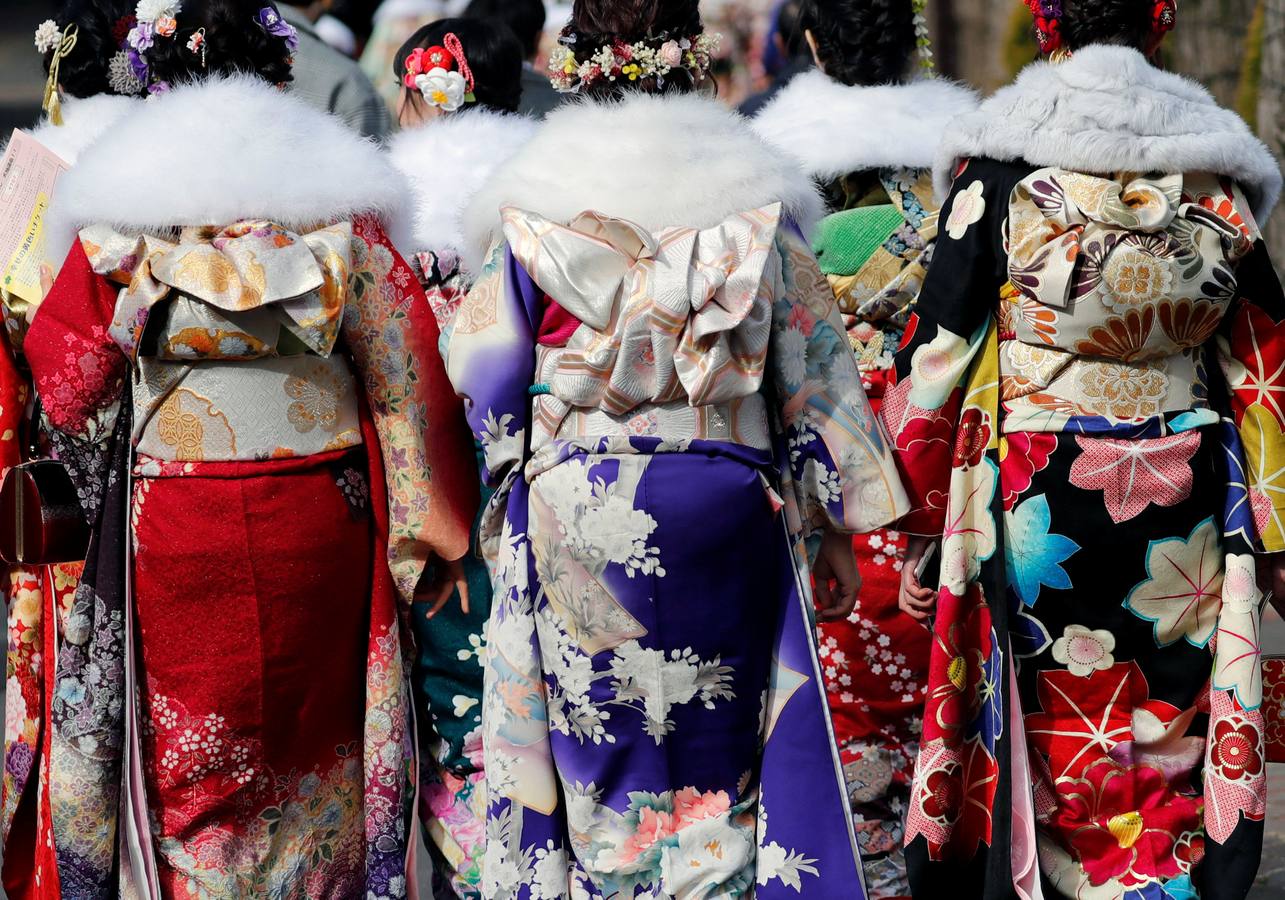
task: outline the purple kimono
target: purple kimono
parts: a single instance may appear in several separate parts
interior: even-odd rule
[[[862,878],[810,624],[812,597],[804,538],[825,529],[853,533],[880,527],[906,511],[906,498],[867,402],[833,297],[801,235],[776,204],[728,216],[715,227],[647,230],[625,220],[584,212],[565,225],[510,206],[504,210],[504,233],[457,318],[447,365],[499,489],[484,531],[497,564],[483,709],[489,824],[482,889],[486,898],[725,897],[861,900]]]

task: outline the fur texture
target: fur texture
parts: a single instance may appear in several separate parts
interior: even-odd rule
[[[899,85],[847,86],[814,69],[793,79],[755,118],[753,128],[764,139],[799,160],[808,176],[826,181],[860,170],[894,167],[927,168],[933,165],[942,133],[953,118],[977,109],[977,95],[970,89],[944,79],[922,79]]]
[[[1013,84],[998,91],[975,112],[956,119],[944,136],[935,167],[935,187],[941,195],[948,191],[958,160],[976,156],[1103,174],[1120,171],[1207,172],[1234,178],[1244,189],[1258,219],[1265,222],[1280,194],[1282,179],[1277,161],[1238,115],[1221,107],[1202,86],[1175,74],[1155,69],[1138,51],[1118,46],[1087,46],[1061,65],[1038,61],[1024,69]]]
[[[66,97],[62,102],[63,126],[56,126],[44,119],[31,131],[31,135],[70,166],[75,166],[81,154],[131,112],[142,108],[141,101],[135,98],[103,94],[86,98]]]
[[[347,129],[340,120],[313,109],[279,89],[252,77],[233,77],[180,87],[153,99],[86,151],[59,185],[60,201],[51,215],[51,235],[62,235],[69,245],[79,227],[102,222],[126,229],[153,230],[179,225],[226,224],[241,218],[261,217],[295,228],[371,212],[389,222],[402,221],[401,206],[407,194],[405,182],[376,144]]]
[[[398,232],[411,235],[412,245],[404,249],[412,252],[447,249],[462,252],[465,248],[462,218],[469,199],[481,189],[499,166],[515,154],[536,131],[537,124],[527,117],[503,114],[478,109],[438,118],[419,128],[402,132],[391,140],[388,151],[394,166],[406,177],[412,192],[412,207],[404,215],[410,220],[399,223]]]
[[[671,226],[712,227],[729,215],[779,201],[806,234],[823,213],[823,205],[814,185],[794,162],[756,136],[742,117],[709,98],[692,95],[661,96],[638,94],[615,103],[578,102],[557,108],[520,152],[506,163],[472,201],[465,213],[466,261],[474,269],[499,234],[498,209],[510,205],[536,212],[554,221],[569,222],[586,209],[629,220],[652,231]]]

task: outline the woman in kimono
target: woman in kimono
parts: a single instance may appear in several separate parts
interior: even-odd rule
[[[40,884],[56,884],[48,831],[46,727],[53,669],[45,663],[51,657],[55,630],[46,627],[56,607],[64,616],[70,605],[81,566],[71,563],[45,567],[9,565],[4,582],[8,619],[4,768],[0,791],[0,832],[3,836],[3,886],[10,898],[38,897]],[[137,105],[132,96],[137,84],[120,78],[127,16],[133,7],[117,0],[69,0],[36,29],[35,46],[43,55],[48,82],[44,117],[29,134],[71,167],[81,153]],[[30,458],[33,433],[31,382],[22,348],[29,323],[54,273],[50,266],[44,284],[0,291],[0,309],[3,313],[5,344],[0,356],[0,466],[5,469]],[[44,258],[61,260],[67,249],[48,246]]]
[[[926,543],[913,542],[903,572],[905,607],[919,617],[936,610],[927,706],[907,828],[909,865],[916,896],[1127,898],[1245,898],[1260,857],[1265,800],[1258,628],[1263,596],[1255,575],[1285,572],[1281,477],[1285,448],[1281,407],[1285,301],[1259,234],[1282,186],[1276,162],[1236,115],[1217,106],[1204,89],[1148,61],[1173,21],[1174,7],[1105,0],[1067,0],[1036,12],[1045,53],[1055,53],[947,129],[936,175],[942,189],[954,178],[935,255],[882,409],[915,507],[902,527],[941,540],[940,591],[923,588],[913,573]]]
[[[470,204],[465,230],[481,276],[456,315],[447,366],[484,452],[488,477],[498,488],[482,533],[498,559],[482,710],[489,825],[481,891],[486,898],[758,896],[852,899],[863,896],[860,867],[813,640],[809,567],[802,539],[815,535],[819,556],[815,571],[822,615],[841,619],[850,612],[859,588],[849,534],[879,527],[905,511],[903,493],[864,394],[832,295],[803,237],[820,209],[811,181],[703,90],[715,38],[703,32],[695,0],[649,3],[579,0],[552,64],[555,86],[581,94],[582,103],[559,108]]]
[[[758,114],[753,125],[761,136],[795,158],[824,191],[828,214],[811,237],[821,266],[835,293],[873,410],[879,410],[895,352],[920,291],[938,234],[938,207],[933,198],[931,167],[940,137],[950,119],[977,107],[974,93],[950,81],[925,76],[930,62],[926,45],[917,55],[919,19],[909,0],[813,0],[804,6],[802,24],[818,68],[797,77]],[[909,896],[902,847],[911,780],[921,731],[930,642],[929,630],[899,609],[898,598],[906,539],[897,531],[881,530],[854,538],[854,550],[862,578],[862,595],[851,617],[820,624],[820,653],[870,894],[880,898]]]
[[[463,19],[445,19],[419,30],[396,54],[395,71],[403,88],[398,110],[402,131],[389,143],[390,158],[412,187],[412,203],[406,211],[407,255],[424,288],[445,344],[455,315],[474,277],[462,266],[464,207],[500,164],[520,148],[536,129],[534,121],[516,114],[521,96],[522,46],[504,24]],[[435,860],[436,896],[478,897],[486,828],[482,760],[483,629],[490,612],[491,583],[475,534],[464,564],[468,585],[467,600],[416,603],[410,621],[418,649],[412,683],[421,751],[419,810]]]
[[[429,561],[457,560],[466,553],[476,494],[468,436],[437,352],[437,327],[417,282],[380,223],[405,195],[404,183],[377,149],[285,93],[293,33],[262,0],[185,0],[183,7],[141,4],[130,41],[135,69],[153,96],[148,105],[88,151],[66,180],[58,220],[81,229],[25,344],[59,456],[71,469],[95,535],[62,639],[51,725],[53,832],[62,897],[406,897],[412,796],[410,708],[399,609],[407,610]],[[463,577],[458,563],[438,566],[444,582]]]

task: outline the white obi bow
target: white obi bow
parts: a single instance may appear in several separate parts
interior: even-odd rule
[[[542,291],[583,324],[554,359],[554,371],[541,373],[554,396],[573,406],[623,414],[645,403],[687,400],[693,406],[725,403],[756,392],[762,383],[771,330],[771,313],[779,276],[779,258],[775,242],[781,219],[780,203],[733,215],[711,229],[669,228],[653,233],[631,222],[586,211],[564,226],[533,213],[508,206],[503,213],[505,235],[513,253]]]

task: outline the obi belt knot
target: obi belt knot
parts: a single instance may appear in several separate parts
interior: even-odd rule
[[[345,305],[352,259],[352,223],[342,222],[300,235],[267,220],[245,220],[223,227],[185,227],[174,242],[149,234],[126,234],[100,224],[81,231],[81,241],[95,271],[123,286],[110,329],[111,336],[133,360],[143,355],[171,361],[240,360],[307,354],[329,357],[337,341]]]
[[[571,405],[621,415],[645,404],[687,400],[692,407],[728,402],[753,394],[761,387],[770,338],[772,305],[780,275],[776,239],[782,216],[780,203],[732,215],[711,229],[667,228],[653,233],[631,222],[588,211],[564,225],[512,206],[504,210],[504,232],[515,257],[546,295],[582,323],[566,344],[549,356],[540,376],[553,396]]]

